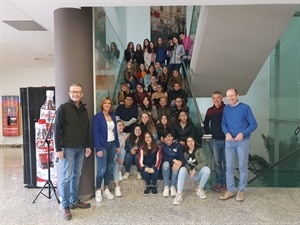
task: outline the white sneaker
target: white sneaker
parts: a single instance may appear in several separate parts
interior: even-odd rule
[[[177,193],[174,199],[173,204],[178,205],[180,204],[183,199],[182,194],[181,193]]]
[[[137,172],[137,179],[140,179],[138,180],[142,179],[142,177],[140,172]]]
[[[97,202],[101,202],[102,200],[102,195],[101,190],[97,190],[95,193],[96,198],[95,196]]]
[[[176,196],[177,192],[176,191],[175,186],[171,186],[171,192],[170,190],[171,194],[172,197]]]
[[[125,172],[124,176],[123,174],[123,179],[125,180],[129,178],[130,175],[129,172]]]
[[[110,200],[114,199],[114,197],[109,190],[110,189],[105,189],[103,193],[103,197],[104,197]]]
[[[123,172],[119,171],[119,181],[122,181],[123,177],[122,179],[122,173]]]
[[[205,199],[206,198],[206,194],[204,190],[200,187],[198,187],[196,191],[196,193],[200,198]]]
[[[118,197],[122,196],[120,189],[120,186],[116,186],[118,187],[115,187],[115,196]]]
[[[164,188],[163,195],[164,197],[168,197],[169,195],[169,186],[165,186]]]

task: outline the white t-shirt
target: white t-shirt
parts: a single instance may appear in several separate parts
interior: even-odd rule
[[[107,123],[107,129],[108,127],[107,131],[108,133],[107,137],[107,141],[110,142],[115,140],[114,132],[114,128],[115,126],[113,121],[106,121]]]

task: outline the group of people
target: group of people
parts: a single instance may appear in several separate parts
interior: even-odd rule
[[[129,84],[131,90],[135,90],[137,82],[138,83],[142,84],[147,91],[149,85],[151,85],[151,80],[152,76],[155,76],[158,82],[162,84],[165,91],[167,91],[168,80],[170,76],[175,70],[180,71],[183,59],[187,65],[188,64],[192,54],[193,42],[190,37],[182,32],[178,36],[168,37],[168,46],[163,43],[166,41],[161,38],[163,37],[158,37],[155,42],[148,39],[144,39],[143,44],[144,45],[138,44],[135,47],[133,42],[129,42],[126,49],[124,51],[124,57],[127,63],[126,68],[124,74],[124,81]],[[185,74],[182,75],[185,77]]]
[[[223,103],[223,97],[221,92],[217,91],[212,94],[213,106],[207,110],[204,122],[204,128],[206,133],[212,135],[212,149],[215,162],[216,180],[216,184],[212,189],[223,194],[220,197],[221,200],[227,200],[235,196],[235,160],[237,155],[238,161],[240,178],[238,184],[238,191],[236,197],[236,201],[241,202],[245,200],[245,189],[247,185],[248,173],[248,160],[250,149],[250,135],[257,127],[257,123],[250,107],[246,104],[239,101],[239,95],[237,89],[231,88],[226,91],[226,97],[228,102],[228,106]]]
[[[206,198],[204,187],[210,175],[211,171],[207,165],[205,155],[197,143],[195,135],[195,128],[188,114],[187,108],[180,108],[176,111],[167,107],[173,103],[166,96],[159,97],[159,107],[154,111],[155,103],[148,91],[139,103],[133,92],[123,93],[123,99],[119,99],[119,104],[113,112],[113,101],[108,97],[103,98],[100,104],[101,111],[93,116],[92,129],[92,136],[90,132],[89,120],[86,107],[81,101],[83,94],[83,87],[79,84],[71,84],[69,91],[70,100],[59,107],[56,115],[54,127],[55,145],[58,158],[62,160],[63,166],[61,193],[64,218],[68,220],[73,219],[70,209],[91,207],[91,203],[84,203],[79,200],[78,191],[79,181],[84,158],[90,155],[94,146],[97,164],[96,187],[95,194],[97,202],[102,202],[102,198],[113,199],[122,195],[119,181],[129,178],[131,165],[135,164],[137,168],[137,179],[145,179],[146,187],[143,195],[153,194],[157,196],[157,181],[162,174],[164,187],[162,195],[166,197],[170,196],[174,197],[173,204],[180,204],[183,199],[184,182],[188,179],[199,182],[195,194],[201,198]],[[234,174],[235,170],[235,157],[238,157],[240,176],[236,201],[243,201],[245,197],[244,191],[247,184],[249,145],[250,133],[256,129],[257,124],[249,106],[238,101],[239,96],[236,89],[230,88],[226,93],[228,105],[223,104],[221,92],[214,92],[212,96],[213,106],[207,111],[204,123],[206,132],[212,134],[212,144],[215,161],[217,185],[212,189],[222,193],[220,200],[226,200],[235,196]],[[115,196],[109,191],[109,183],[112,176],[115,184]],[[186,102],[183,97],[178,97],[173,102],[175,107],[180,103]],[[122,176],[123,166],[125,167],[125,172]],[[175,82],[174,87],[179,84]]]

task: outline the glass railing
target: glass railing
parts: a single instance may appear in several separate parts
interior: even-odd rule
[[[104,97],[108,96],[113,98],[119,80],[120,74],[124,69],[122,66],[124,49],[120,40],[109,19],[106,15],[103,7],[97,7],[93,8],[94,40],[94,64],[95,104],[95,113],[100,111],[99,104]]]
[[[211,169],[211,174],[207,183],[205,187],[207,189],[211,189],[216,182],[215,183],[215,178],[214,161],[212,151],[212,143],[211,136],[204,136],[206,135],[202,136],[202,148],[206,158],[208,167]]]

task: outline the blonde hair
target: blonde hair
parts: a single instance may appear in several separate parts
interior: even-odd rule
[[[152,117],[150,113],[146,111],[143,111],[139,119],[137,124],[139,124],[143,123],[142,120],[142,115],[148,115],[149,121],[148,119],[147,126],[147,131],[151,132],[152,134],[157,132],[156,127],[153,121]]]
[[[109,111],[110,112],[112,112],[113,108],[113,102],[111,98],[107,97],[106,97],[102,99],[100,106],[101,111],[103,111],[103,106],[105,102],[106,101],[110,101],[111,105],[111,107]]]

